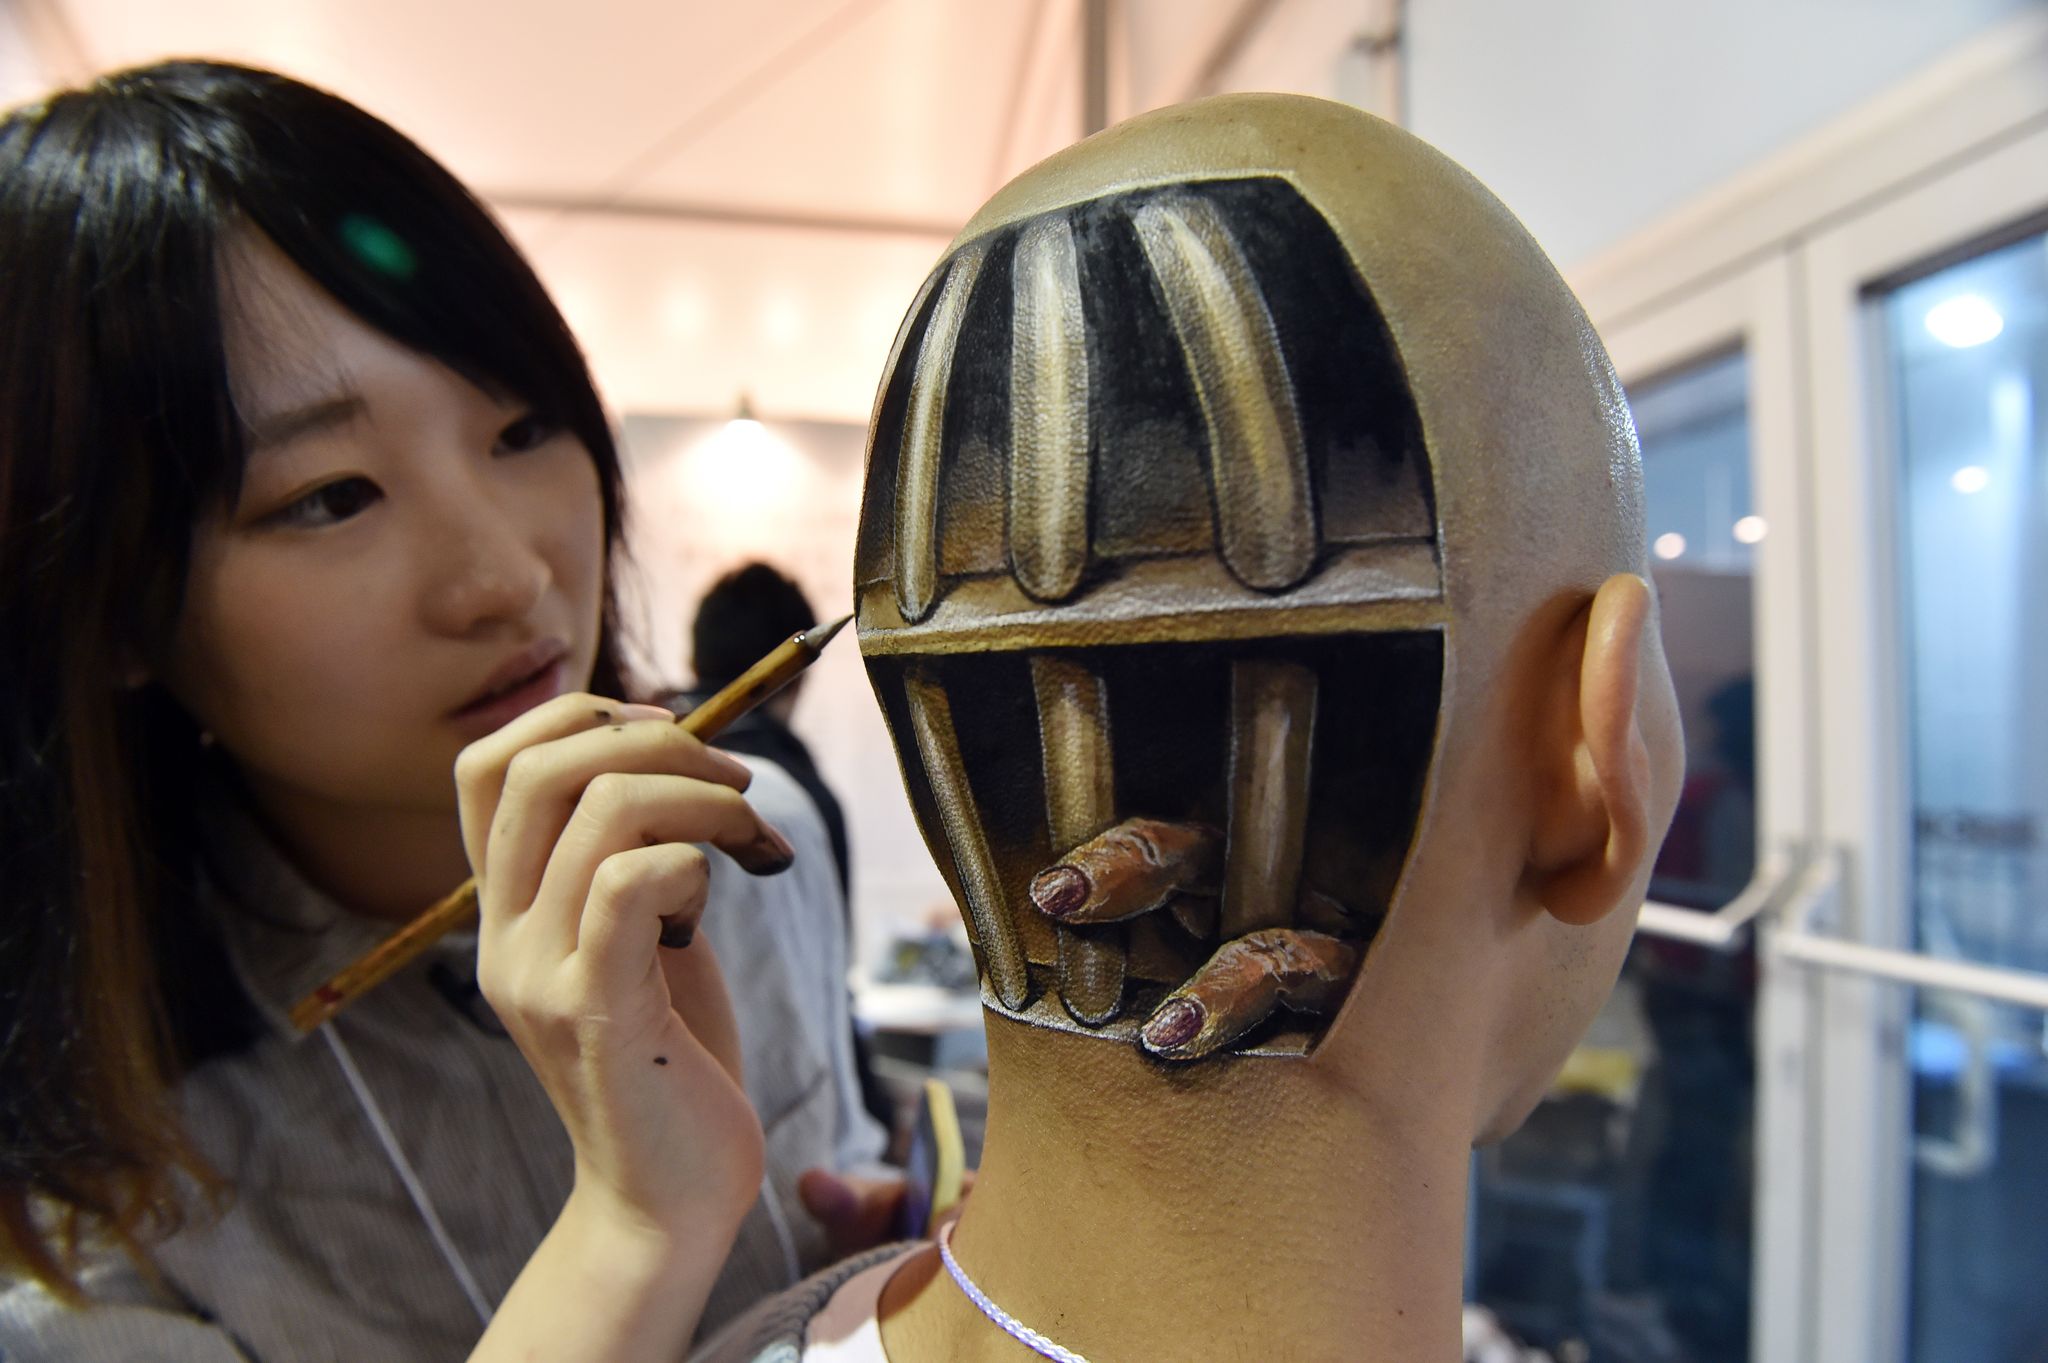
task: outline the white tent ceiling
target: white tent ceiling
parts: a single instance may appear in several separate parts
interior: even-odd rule
[[[861,420],[897,317],[947,238],[1002,180],[1082,133],[1087,0],[587,0],[0,0],[13,8],[48,84],[175,54],[218,56],[278,68],[338,91],[405,129],[498,207],[565,306],[614,405],[631,410],[718,411],[749,390],[765,412]],[[1111,117],[1225,88],[1282,88],[1365,99],[1355,73],[1360,41],[1378,35],[1392,0],[1104,0],[1106,106]]]

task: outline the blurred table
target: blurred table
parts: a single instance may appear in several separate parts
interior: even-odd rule
[[[980,1031],[982,1009],[978,993],[959,992],[928,984],[894,984],[863,980],[855,983],[853,1008],[856,1020],[866,1029],[876,1033],[910,1034],[931,1037],[966,1030]]]

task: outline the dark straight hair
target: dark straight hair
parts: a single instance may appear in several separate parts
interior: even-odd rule
[[[0,1267],[75,1297],[78,1243],[93,1234],[136,1248],[179,1223],[178,1176],[218,1189],[177,1122],[170,1087],[197,1060],[250,1039],[250,1016],[195,905],[191,790],[202,756],[195,727],[158,687],[124,688],[122,677],[161,658],[181,607],[195,522],[238,496],[245,452],[225,360],[219,262],[236,234],[258,231],[367,325],[580,436],[600,474],[607,545],[617,546],[622,515],[616,447],[577,344],[533,272],[487,211],[443,168],[400,133],[342,99],[278,75],[219,63],[179,61],[123,72],[0,119],[0,850]],[[608,589],[594,690],[623,696],[614,603]]]

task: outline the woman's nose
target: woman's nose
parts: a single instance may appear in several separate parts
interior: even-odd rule
[[[499,507],[476,504],[424,528],[430,566],[421,601],[430,628],[450,636],[467,636],[497,624],[523,622],[546,593],[552,574],[546,555],[522,533],[522,528]]]

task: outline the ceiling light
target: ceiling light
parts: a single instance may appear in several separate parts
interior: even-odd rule
[[[1956,348],[1969,348],[1988,342],[2003,332],[2004,318],[1990,302],[1977,294],[1963,294],[1944,300],[1929,309],[1924,320],[1927,331],[1944,344]]]
[[[677,340],[694,341],[701,339],[709,330],[710,306],[702,292],[689,285],[680,285],[671,289],[662,299],[658,312],[661,327],[665,334]]]
[[[1956,470],[1949,481],[1957,492],[1965,494],[1974,494],[1982,491],[1988,486],[1990,479],[1989,471],[1980,465],[1967,465]]]
[[[1734,523],[1732,530],[1733,537],[1740,543],[1751,545],[1761,542],[1766,536],[1768,529],[1767,522],[1761,517],[1753,514],[1743,516]]]
[[[762,426],[756,415],[748,395],[744,391],[739,396],[734,415],[725,428],[729,434],[744,435],[762,430]]]
[[[1652,546],[1653,551],[1658,558],[1665,560],[1674,560],[1682,556],[1686,549],[1687,542],[1684,536],[1675,532],[1668,532],[1657,537]]]

